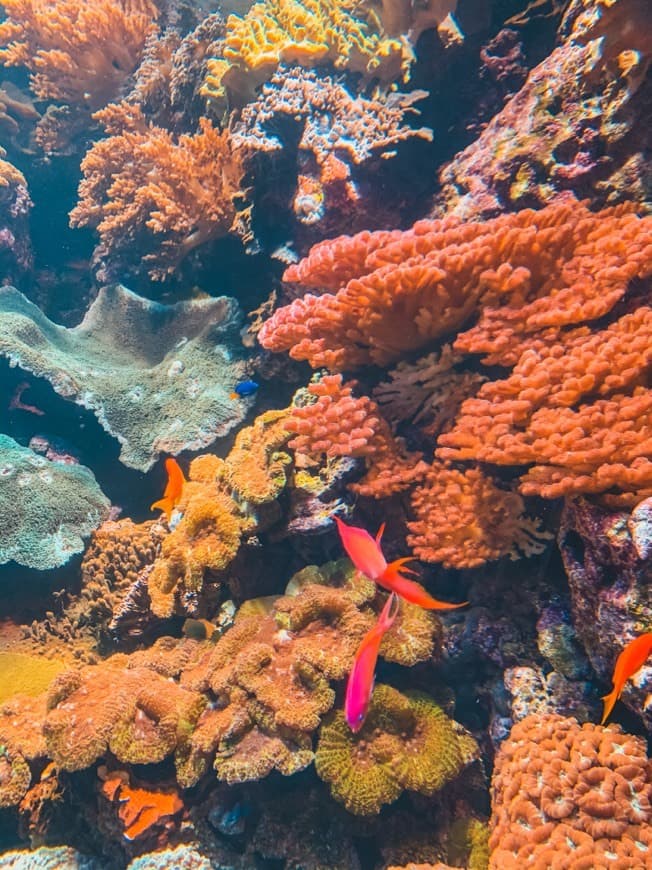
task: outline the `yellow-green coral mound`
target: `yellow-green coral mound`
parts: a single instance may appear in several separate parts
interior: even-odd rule
[[[460,773],[470,755],[472,739],[463,733],[434,701],[425,694],[413,692],[403,694],[386,685],[378,685],[374,691],[368,717],[361,731],[355,735],[349,728],[341,711],[335,713],[322,725],[315,761],[318,775],[330,785],[333,797],[355,815],[372,815],[378,813],[383,804],[391,803],[406,789],[430,795],[439,790]]]

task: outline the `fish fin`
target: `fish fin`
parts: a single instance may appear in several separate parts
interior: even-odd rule
[[[150,507],[150,511],[160,510],[165,513],[168,520],[170,519],[172,508],[170,501],[167,497],[164,497],[153,503]]]
[[[381,577],[377,579],[378,583],[408,601],[429,610],[451,610],[466,606],[470,602],[453,603],[445,602],[434,598],[419,584],[407,578],[401,573],[401,569],[405,571],[410,569],[401,568],[407,559],[399,559],[389,564]]]
[[[620,695],[620,693],[615,686],[612,691],[606,695],[602,697],[604,704],[604,710],[600,725],[604,725],[607,719],[613,710],[614,706]]]
[[[380,545],[381,539],[384,533],[385,528],[386,524],[384,521],[379,528],[375,539],[377,544]]]

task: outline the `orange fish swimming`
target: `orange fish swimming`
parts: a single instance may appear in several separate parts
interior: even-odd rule
[[[613,688],[611,692],[603,697],[604,705],[604,711],[601,724],[605,723],[622,691],[626,682],[640,669],[652,653],[652,633],[646,633],[637,637],[626,645],[619,655],[616,661],[612,678]]]
[[[386,524],[382,524],[375,539],[364,529],[346,525],[336,516],[334,517],[344,548],[357,570],[386,589],[396,594],[407,601],[431,610],[448,610],[466,606],[468,601],[456,604],[440,601],[432,597],[417,583],[405,577],[401,572],[417,574],[404,566],[406,562],[413,561],[415,557],[405,557],[387,564],[379,544]]]
[[[174,458],[169,457],[165,461],[166,470],[168,475],[168,481],[162,498],[151,505],[150,510],[163,510],[169,522],[173,510],[180,500],[184,485],[186,481],[182,470]]]
[[[360,730],[366,718],[374,686],[375,672],[379,649],[383,636],[391,627],[398,613],[399,601],[395,594],[391,593],[374,627],[367,632],[357,651],[347,684],[344,710],[347,723],[354,733]]]

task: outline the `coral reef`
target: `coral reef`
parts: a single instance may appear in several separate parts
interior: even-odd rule
[[[90,470],[80,465],[51,461],[20,445],[10,437],[0,434],[0,525],[2,529],[2,540],[0,546],[0,564],[12,560],[21,565],[44,570],[64,565],[74,554],[83,551],[85,539],[108,514],[110,504],[99,488]]]
[[[136,249],[152,280],[164,280],[193,249],[236,230],[239,220],[235,199],[240,195],[244,170],[242,158],[228,130],[218,131],[207,118],[200,119],[200,130],[194,135],[184,134],[176,139],[166,130],[147,123],[139,107],[124,103],[110,106],[95,116],[106,128],[110,135],[94,144],[82,161],[83,178],[79,190],[79,202],[70,214],[71,226],[89,226],[96,229],[101,241],[95,252],[102,280],[111,280],[132,260]]]
[[[492,782],[493,805],[490,844],[490,869],[505,870],[522,866],[525,861],[542,866],[607,866],[602,862],[613,861],[615,866],[648,866],[652,840],[650,795],[652,790],[652,768],[643,740],[626,734],[617,726],[578,725],[577,721],[556,715],[528,717],[516,725],[498,754]]]
[[[564,41],[531,72],[525,84],[490,122],[478,138],[439,172],[441,192],[437,197],[436,213],[450,212],[464,219],[495,214],[506,208],[540,206],[550,202],[562,191],[571,190],[581,197],[589,196],[598,204],[648,200],[652,191],[649,167],[649,126],[646,121],[649,104],[649,84],[644,78],[652,54],[650,5],[636,0],[589,4],[574,0],[562,28]]]
[[[78,326],[68,329],[54,324],[14,288],[0,288],[0,353],[19,367],[49,381],[57,393],[93,411],[104,428],[121,442],[121,461],[131,467],[147,471],[161,453],[176,454],[183,450],[204,448],[243,419],[248,403],[235,403],[228,397],[233,385],[243,378],[244,367],[237,357],[238,306],[234,300],[224,297],[194,300],[170,306],[150,302],[117,285],[103,288]]]

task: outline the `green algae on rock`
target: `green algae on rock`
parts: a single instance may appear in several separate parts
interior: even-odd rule
[[[84,540],[108,515],[110,503],[100,489],[91,471],[83,466],[49,460],[20,445],[8,436],[0,434],[0,527],[2,531],[0,542],[0,565],[12,560],[21,565],[40,570],[46,570],[63,565],[75,554],[84,550]]]
[[[238,358],[240,309],[236,301],[227,297],[197,299],[168,305],[146,300],[118,284],[102,288],[79,325],[71,329],[55,324],[14,287],[0,287],[0,352],[12,365],[48,380],[58,394],[92,411],[106,431],[121,443],[120,460],[127,466],[147,472],[161,453],[174,455],[186,449],[197,450],[207,446],[243,420],[249,403],[229,399],[233,386],[245,377],[244,362]]]

